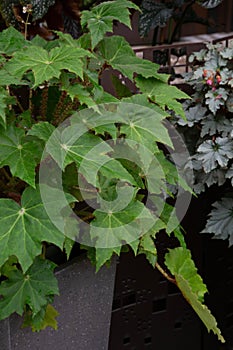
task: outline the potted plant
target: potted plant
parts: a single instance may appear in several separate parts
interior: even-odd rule
[[[172,149],[176,149],[175,128],[166,120],[171,110],[184,117],[181,101],[189,96],[167,83],[168,76],[158,73],[159,66],[151,62],[138,58],[123,37],[105,35],[112,31],[113,21],[117,20],[130,27],[130,8],[137,9],[136,4],[123,0],[117,0],[103,3],[81,13],[81,23],[83,34],[78,39],[57,30],[53,41],[47,41],[38,36],[28,41],[29,27],[37,20],[38,10],[34,2],[17,7],[17,16],[23,19],[23,34],[11,26],[0,33],[1,66],[0,71],[1,96],[0,163],[1,192],[0,207],[0,267],[1,275],[0,296],[0,319],[5,319],[14,313],[24,316],[24,324],[37,331],[49,326],[56,328],[56,313],[51,304],[58,291],[57,279],[53,273],[55,266],[49,254],[51,247],[57,247],[69,257],[75,242],[79,243],[98,270],[114,256],[127,249],[133,250],[134,254],[145,254],[150,263],[160,271],[168,280],[177,285],[209,330],[211,330],[224,342],[215,320],[203,302],[207,289],[196,269],[175,212],[178,205],[180,192],[187,197],[184,210],[186,210],[192,191],[179,169],[179,163],[172,155]],[[115,97],[104,91],[101,85],[102,74],[110,68],[116,70],[137,86],[137,94],[133,94],[120,80],[115,79]],[[168,235],[177,237],[177,247],[168,250],[162,260],[158,261],[155,240],[156,234],[163,229]],[[181,158],[186,153],[182,149]]]

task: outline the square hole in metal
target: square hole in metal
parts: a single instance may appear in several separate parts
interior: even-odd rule
[[[123,338],[123,344],[125,345],[130,344],[130,338],[131,337],[127,336]]]
[[[182,327],[182,323],[180,321],[176,321],[178,322],[175,322],[174,327],[176,329],[181,329]]]
[[[115,310],[121,307],[121,302],[120,298],[115,299],[113,301],[112,310]]]
[[[233,314],[229,314],[231,315],[227,315],[226,322],[226,328],[232,328],[233,326]]]
[[[147,345],[152,343],[152,337],[150,336],[148,336],[144,338],[144,344],[146,344]]]
[[[158,299],[153,301],[152,311],[153,313],[156,312],[166,311],[167,301],[164,297],[163,299]]]
[[[178,288],[175,284],[171,283],[168,283],[168,295],[180,294],[180,292]]]
[[[133,293],[128,294],[123,297],[123,306],[125,306],[133,304],[136,302],[136,295],[133,291]]]

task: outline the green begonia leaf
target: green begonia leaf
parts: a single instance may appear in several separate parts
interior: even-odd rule
[[[223,343],[225,343],[225,341],[222,335],[220,330],[217,325],[217,322],[215,318],[211,313],[207,306],[202,304],[199,300],[197,296],[192,290],[188,282],[184,279],[182,275],[178,275],[177,274],[176,279],[177,284],[186,300],[188,301],[196,313],[200,318],[206,327],[208,331],[213,331],[213,333],[217,335],[218,339]]]
[[[7,165],[10,167],[11,172],[13,176],[16,176],[23,180],[33,187],[35,186],[35,167],[40,156],[41,152],[40,146],[38,143],[26,139],[24,131],[20,129],[10,125],[7,129],[1,128],[0,133],[0,167]]]
[[[100,268],[111,259],[114,254],[117,254],[119,257],[121,250],[121,246],[117,246],[119,247],[107,248],[96,248],[95,261],[96,267],[96,271],[99,271]]]
[[[204,296],[207,291],[206,285],[203,283],[202,278],[198,275],[197,270],[192,259],[190,251],[183,247],[179,247],[170,250],[165,257],[165,263],[166,265],[174,276],[181,275],[188,283],[193,292],[193,293],[197,294],[198,299],[202,302],[204,301]]]
[[[145,236],[144,234],[140,240],[138,252],[138,254],[145,254],[145,255],[147,259],[154,268],[157,260],[157,250],[153,239],[150,234],[151,233],[146,233]]]
[[[136,84],[143,93],[147,93],[148,97],[159,106],[164,109],[166,107],[171,110],[174,110],[176,114],[181,116],[182,118],[186,119],[182,104],[176,100],[186,99],[190,97],[175,86],[168,85],[167,83],[154,78],[150,78],[146,79],[142,77],[138,76],[136,79]]]
[[[216,320],[205,305],[203,305],[204,300],[204,296],[207,291],[206,285],[203,282],[200,276],[197,272],[197,270],[191,257],[190,251],[182,247],[177,247],[179,248],[171,249],[165,256],[165,263],[175,278],[177,285],[186,299],[190,304],[201,319],[209,331],[212,330],[218,337],[219,341],[225,342],[223,338],[219,329],[218,329]]]
[[[113,21],[116,20],[124,24],[128,27],[131,28],[130,18],[130,14],[129,9],[138,9],[137,5],[129,1],[125,0],[117,0],[115,1],[104,2],[96,6],[90,11],[82,11],[81,23],[83,27],[87,26],[89,30],[91,35],[92,47],[93,48],[102,40],[106,32],[113,32]]]
[[[134,74],[136,73],[146,78],[153,77],[164,82],[167,86],[168,75],[157,73],[159,66],[152,62],[144,59],[142,59],[136,56],[128,42],[124,38],[120,36],[111,36],[103,39],[99,45],[99,49],[101,54],[106,61],[108,65],[115,69],[119,71],[125,76],[132,80],[133,80]]]
[[[127,138],[133,140],[138,143],[147,147],[152,151],[156,150],[155,149],[155,142],[160,142],[168,145],[173,148],[173,146],[166,127],[161,123],[165,119],[165,115],[158,110],[154,110],[150,108],[146,108],[140,105],[136,105],[134,110],[132,110],[132,104],[123,104],[119,106],[118,112],[122,117],[124,123],[121,127],[121,132],[125,134]]]
[[[75,73],[78,77],[82,78],[83,74],[83,63],[81,59],[86,56],[92,55],[87,51],[81,48],[75,47],[70,47],[65,45],[58,47],[52,48],[49,52],[42,47],[34,46],[29,46],[26,50],[22,51],[17,51],[14,56],[10,61],[5,64],[5,69],[11,74],[17,77],[17,78],[21,78],[26,71],[32,70],[35,79],[34,83],[34,87],[36,87],[43,83],[48,81],[53,78],[59,78],[62,70],[66,69],[67,71]]]
[[[10,27],[5,30],[3,30],[0,34],[0,53],[10,55],[17,51],[18,50],[22,49],[22,48],[30,45],[30,42],[27,42],[19,31],[12,27]]]
[[[111,255],[120,251],[123,242],[132,246],[133,250],[137,249],[139,241],[139,237],[146,233],[152,227],[156,220],[147,208],[141,203],[134,200],[121,210],[118,210],[117,206],[121,206],[123,201],[129,202],[129,196],[126,190],[121,191],[121,198],[116,201],[116,206],[113,205],[114,201],[109,203],[109,209],[105,208],[105,210],[98,209],[94,211],[95,218],[91,223],[91,237],[95,240],[97,249],[101,249],[104,253],[104,257],[97,256],[97,261],[99,260],[98,266],[100,266],[110,259]]]
[[[27,84],[23,81],[22,81],[13,75],[3,67],[2,67],[0,71],[0,84],[1,86],[16,85],[24,85]],[[3,91],[2,89],[1,91]]]
[[[48,122],[40,122],[35,124],[34,124],[27,134],[28,135],[35,136],[39,138],[41,140],[47,142],[50,137],[55,129],[55,127],[51,124]]]
[[[55,264],[47,260],[44,260],[40,258],[36,258],[34,262],[25,273],[21,272],[20,270],[12,271],[9,275],[7,280],[2,282],[0,286],[0,293],[3,297],[0,301],[0,319],[6,318],[11,314],[15,312],[22,316],[26,305],[30,307],[33,315],[35,315],[40,311],[43,306],[47,305],[48,301],[48,297],[58,294],[58,284],[53,272]]]
[[[11,256],[14,255],[18,258],[24,272],[27,270],[32,263],[35,257],[41,253],[41,242],[45,241],[48,242],[53,243],[62,249],[64,240],[64,236],[51,222],[46,212],[40,197],[39,191],[28,187],[23,193],[21,200],[21,206],[11,199],[0,199],[0,221],[1,225],[0,242],[0,266]]]

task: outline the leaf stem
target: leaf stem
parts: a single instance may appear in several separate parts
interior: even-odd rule
[[[176,280],[167,274],[167,272],[160,266],[158,262],[157,263],[156,261],[155,266],[164,277],[170,282],[175,283],[173,284],[177,285]]]

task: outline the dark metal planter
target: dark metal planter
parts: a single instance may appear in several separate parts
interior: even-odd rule
[[[21,329],[22,319],[17,315],[13,315],[8,319],[0,322],[0,350],[43,350],[47,349],[62,350],[108,350],[109,333],[111,317],[112,304],[115,276],[116,261],[114,260],[109,268],[104,267],[96,274],[95,269],[87,259],[78,258],[61,269],[56,274],[58,279],[60,291],[60,296],[55,298],[54,305],[60,314],[57,319],[58,321],[58,331],[49,328],[38,333],[33,333],[29,328]]]

